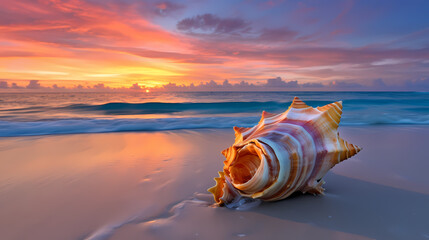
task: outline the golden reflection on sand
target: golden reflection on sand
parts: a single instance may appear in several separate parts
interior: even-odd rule
[[[145,171],[152,171],[165,159],[171,157],[179,159],[187,154],[191,149],[191,145],[185,139],[177,140],[171,137],[172,133],[150,133],[150,139],[146,139],[144,134],[109,134],[95,135],[89,134],[39,137],[17,138],[10,139],[4,138],[0,140],[0,145],[2,149],[1,156],[2,167],[0,169],[0,183],[7,179],[13,179],[13,183],[32,181],[36,181],[47,176],[57,177],[64,176],[71,176],[75,177],[98,168],[113,165],[122,168],[127,168],[139,166],[145,169]]]

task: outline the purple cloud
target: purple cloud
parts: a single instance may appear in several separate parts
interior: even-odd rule
[[[211,34],[218,34],[239,32],[247,30],[250,25],[242,19],[238,18],[221,18],[215,15],[211,14],[202,14],[204,15],[199,15],[190,18],[186,18],[182,20],[177,23],[177,29],[188,32],[201,32]]]
[[[16,83],[12,83],[10,88],[13,89],[22,89],[23,87],[17,85]]]
[[[420,91],[428,91],[429,89],[429,78],[424,79],[416,80],[414,81],[408,80],[404,82],[404,87],[411,89],[414,89]]]
[[[164,16],[169,15],[174,12],[175,12],[184,8],[184,5],[179,4],[174,2],[167,1],[163,1],[161,2],[157,2],[155,5],[154,11],[157,15]]]
[[[6,89],[10,86],[8,86],[8,82],[4,81],[0,81],[0,89]]]
[[[30,80],[27,86],[25,87],[28,89],[40,89],[45,88],[41,86],[38,80]]]
[[[135,90],[141,90],[142,88],[136,83],[134,84],[130,87],[130,89]]]
[[[66,88],[62,86],[61,87],[56,84],[53,84],[52,87],[52,89],[57,90],[65,90]]]
[[[279,77],[276,78],[268,79],[265,85],[262,85],[269,88],[296,88],[300,87],[297,81],[292,81],[286,82],[284,81]]]
[[[110,89],[110,87],[106,87],[103,83],[99,83],[95,85],[94,84],[93,89],[102,90]]]
[[[334,89],[343,89],[358,90],[363,88],[364,86],[361,84],[353,82],[347,81],[331,81],[333,82],[329,83],[328,87]]]

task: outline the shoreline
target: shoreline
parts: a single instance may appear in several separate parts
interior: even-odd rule
[[[193,131],[197,132],[202,131],[209,131],[213,130],[218,131],[228,131],[232,129],[232,127],[216,127],[218,128],[210,127],[200,127],[196,128],[164,129],[155,129],[133,130],[118,130],[112,131],[78,132],[70,132],[52,133],[34,134],[11,136],[4,136],[0,135],[0,141],[6,139],[21,138],[42,137],[57,136],[80,135],[104,134],[139,133],[169,132]],[[367,128],[429,128],[429,124],[422,124],[420,123],[416,124],[404,123],[400,123],[390,124],[383,123],[379,124],[348,124],[344,125],[340,124],[339,128],[360,128],[358,129]],[[257,121],[253,121],[254,124]],[[253,118],[252,116],[248,118]],[[0,119],[0,123],[2,122]]]
[[[278,202],[264,203],[255,208],[244,211],[207,207],[214,202],[205,190],[215,184],[213,178],[222,167],[223,156],[219,152],[233,143],[233,129],[216,129],[178,130],[147,132],[126,132],[8,137],[0,137],[0,232],[0,238],[5,239],[129,239],[137,238],[154,239],[259,239],[307,238],[312,237],[342,239],[429,239],[428,222],[429,183],[425,171],[429,166],[424,144],[429,142],[429,126],[403,125],[398,126],[340,126],[340,136],[346,140],[363,147],[363,151],[333,168],[325,178],[326,195],[322,196],[298,195]]]

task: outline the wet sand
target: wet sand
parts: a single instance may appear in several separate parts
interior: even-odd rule
[[[364,148],[362,152],[332,169],[325,178],[326,195],[322,196],[304,195],[299,194],[282,201],[262,204],[254,208],[243,211],[210,207],[213,202],[206,189],[214,184],[213,178],[222,167],[223,156],[219,153],[233,142],[233,130],[167,131],[163,132],[86,134],[32,137],[0,138],[0,239],[216,239],[429,239],[429,180],[427,173],[429,162],[427,151],[429,140],[429,126],[366,126],[362,127],[340,127],[340,135],[345,139]]]

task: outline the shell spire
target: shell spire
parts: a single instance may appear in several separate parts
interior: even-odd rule
[[[340,162],[357,154],[362,149],[341,139],[337,132],[342,112],[342,102],[338,101],[321,107],[314,108],[307,105],[296,96],[291,105],[285,112],[278,114],[263,112],[260,122],[252,128],[234,127],[236,140],[233,145],[221,152],[225,157],[223,171],[219,172],[219,177],[215,177],[216,185],[208,190],[214,195],[215,202],[220,205],[232,203],[243,197],[260,199],[268,201],[282,200],[298,190],[304,193],[322,194],[324,190],[322,186],[324,182],[322,178],[334,166]]]

